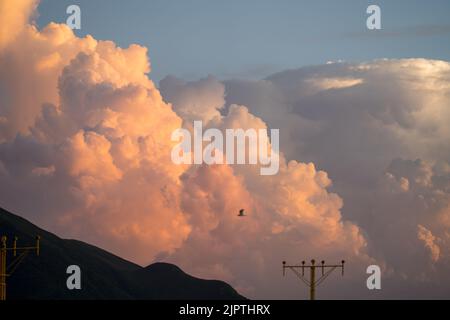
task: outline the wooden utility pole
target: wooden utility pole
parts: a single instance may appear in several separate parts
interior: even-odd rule
[[[11,247],[7,247],[7,239],[6,235],[1,237],[0,260],[0,300],[6,300],[6,278],[12,275],[12,274],[23,260],[26,256],[30,250],[36,250],[36,255],[39,256],[40,252],[40,236],[36,237],[36,246],[21,247],[17,247],[17,243],[18,237],[14,237],[13,246]],[[7,263],[7,252],[12,250],[13,254],[13,259],[9,265]],[[17,252],[21,253],[17,257]]]
[[[325,261],[321,260],[321,265],[316,265],[313,258],[310,265],[306,265],[304,260],[301,265],[286,265],[286,261],[283,261],[283,276],[285,276],[285,270],[290,269],[296,274],[298,278],[304,282],[310,289],[310,300],[315,300],[315,295],[316,287],[320,284],[337,268],[341,268],[342,275],[344,275],[344,265],[345,261],[342,260],[340,265],[325,265]],[[321,276],[316,279],[316,271],[317,267],[321,269]],[[309,268],[310,276],[309,280],[305,278],[305,269],[308,270]]]

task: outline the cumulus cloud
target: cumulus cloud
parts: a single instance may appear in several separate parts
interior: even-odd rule
[[[93,243],[139,263],[146,264],[158,258],[173,261],[198,276],[225,279],[251,297],[293,297],[298,295],[297,284],[279,282],[281,260],[317,255],[332,260],[350,258],[355,266],[370,261],[365,252],[366,241],[359,227],[341,218],[342,199],[330,190],[331,181],[325,172],[317,169],[313,163],[303,163],[280,156],[280,174],[273,176],[261,176],[253,166],[182,166],[173,164],[170,157],[174,143],[170,138],[173,131],[195,120],[204,120],[207,126],[220,128],[267,128],[265,121],[240,103],[223,110],[225,103],[224,85],[211,77],[195,82],[184,82],[175,78],[167,78],[161,86],[166,102],[148,76],[150,69],[146,48],[136,45],[123,49],[108,41],[98,41],[90,36],[78,39],[66,25],[52,23],[40,30],[27,22],[37,3],[23,2],[23,10],[10,12],[11,2],[2,2],[2,8],[18,17],[5,19],[16,32],[10,34],[0,49],[0,199],[3,206],[65,237],[73,237]],[[237,212],[243,206],[249,214],[243,219],[237,217]]]
[[[343,218],[353,222],[364,230],[370,253],[385,269],[384,275],[389,277],[384,286],[386,296],[398,294],[415,297],[437,296],[422,283],[432,283],[444,293],[450,284],[439,278],[448,270],[449,173],[450,148],[448,123],[450,119],[450,62],[421,59],[400,59],[396,60],[380,60],[364,63],[333,63],[280,72],[260,81],[229,80],[225,82],[227,106],[234,104],[245,104],[251,113],[264,119],[269,126],[284,128],[281,132],[281,148],[287,157],[313,163],[319,168],[327,171],[333,182],[332,190],[336,192],[343,198],[344,204],[342,211]],[[406,285],[401,278],[415,288],[408,293],[399,289]]]
[[[170,251],[181,245],[191,229],[178,207],[179,177],[184,169],[170,164],[170,153],[173,143],[167,138],[173,130],[181,126],[182,121],[162,99],[159,92],[146,75],[150,70],[146,48],[135,45],[123,50],[110,41],[97,41],[89,36],[80,40],[66,25],[51,24],[41,31],[30,25],[24,25],[21,32],[0,51],[1,88],[8,92],[7,99],[1,100],[0,111],[5,120],[0,129],[2,173],[2,205],[15,211],[22,212],[34,221],[66,236],[82,238],[141,262],[148,261],[160,250]]]

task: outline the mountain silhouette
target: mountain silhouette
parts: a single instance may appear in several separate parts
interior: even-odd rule
[[[36,226],[24,219],[5,210],[0,208],[0,235],[8,236],[8,247],[11,247],[14,236],[19,236],[18,246],[35,245],[35,235],[40,235],[40,254],[37,258],[35,253],[30,251],[24,260],[18,267],[11,277],[7,277],[7,299],[131,299],[186,300],[206,299],[215,300],[240,300],[245,298],[239,294],[229,285],[223,281],[198,279],[185,273],[175,265],[166,263],[156,263],[143,267],[123,259],[99,248],[77,240],[62,239]],[[66,281],[69,276],[65,271],[69,265],[78,265],[81,270],[81,290],[67,290]],[[12,261],[12,253],[8,251],[8,261]]]

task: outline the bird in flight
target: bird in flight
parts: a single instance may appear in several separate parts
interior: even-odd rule
[[[238,216],[241,217],[242,217],[246,216],[244,209],[240,209],[239,212]]]

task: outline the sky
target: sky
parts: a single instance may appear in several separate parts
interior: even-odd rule
[[[149,48],[153,70],[150,77],[157,83],[168,74],[191,80],[211,74],[223,79],[234,77],[245,78],[263,78],[276,71],[339,60],[352,61],[363,61],[378,58],[397,58],[418,57],[449,60],[450,50],[442,50],[442,43],[450,43],[449,0],[423,1],[419,0],[377,1],[349,0],[343,1],[324,1],[285,0],[279,1],[257,0],[241,1],[237,0],[219,1],[195,0],[191,1],[133,0],[124,5],[120,0],[92,0],[83,1],[63,0],[43,0],[40,6],[38,24],[42,27],[51,21],[64,22],[68,19],[64,9],[70,4],[79,4],[82,10],[82,28],[75,33],[80,36],[91,34],[97,39],[114,39],[118,45],[125,47],[133,43],[139,43]],[[382,14],[382,32],[370,32],[366,27],[366,9],[369,4],[379,4]]]
[[[81,1],[82,29],[74,32],[64,23],[67,1],[0,0],[0,206],[62,237],[83,240],[144,266],[156,261],[172,262],[196,277],[226,281],[248,298],[273,299],[304,299],[308,295],[290,273],[283,279],[280,261],[295,262],[312,259],[334,263],[346,260],[345,278],[335,272],[318,291],[318,298],[352,299],[446,298],[450,297],[450,86],[449,29],[447,23],[448,2],[380,1],[383,30],[370,32],[365,29],[365,2],[346,2],[343,7],[334,2],[188,2],[117,2]],[[203,127],[223,134],[227,129],[259,130],[261,147],[278,156],[276,175],[260,175],[260,164],[180,164],[173,161],[172,153],[178,142],[171,138],[180,128],[193,133],[195,121],[202,121]],[[366,268],[372,264],[381,267],[382,289],[368,290]],[[266,129],[279,129],[279,153]],[[245,152],[255,153],[258,148],[247,143]],[[236,216],[243,207],[248,214],[244,219]]]

